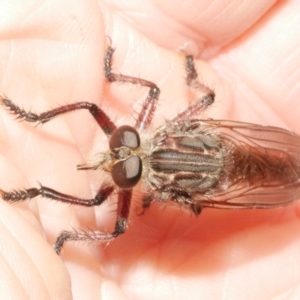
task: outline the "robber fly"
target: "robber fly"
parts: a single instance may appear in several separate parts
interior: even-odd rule
[[[109,141],[109,151],[97,154],[89,161],[76,167],[80,170],[98,170],[106,172],[112,180],[102,185],[93,199],[83,199],[62,193],[44,186],[9,192],[0,189],[1,197],[6,201],[15,202],[33,198],[39,196],[67,203],[89,207],[100,205],[116,191],[118,195],[116,224],[113,233],[105,233],[97,231],[82,232],[64,231],[59,235],[54,246],[55,251],[59,254],[65,241],[109,241],[124,233],[127,226],[133,188],[139,184],[144,193],[141,205],[146,209],[154,201],[173,202],[192,211],[197,216],[203,208],[240,209],[273,208],[288,204],[300,197],[300,135],[279,128],[225,120],[200,120],[195,117],[214,102],[215,92],[199,82],[192,55],[186,55],[186,81],[188,86],[201,91],[204,95],[172,120],[167,122],[153,131],[149,129],[156,108],[160,92],[159,88],[153,83],[139,78],[113,73],[111,64],[114,51],[109,45],[104,60],[106,79],[110,82],[121,82],[141,85],[150,88],[148,95],[136,120],[135,126],[125,125],[117,127],[105,112],[93,103],[81,102],[67,105],[39,114],[28,112],[20,108],[10,100],[2,97],[1,102],[11,113],[28,122],[45,123],[62,114],[81,109],[87,109],[107,136]]]

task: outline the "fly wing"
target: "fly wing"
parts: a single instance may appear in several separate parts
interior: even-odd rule
[[[221,176],[217,187],[205,194],[197,193],[193,194],[193,200],[199,202],[202,207],[208,207],[234,209],[261,208],[266,208],[279,207],[290,203],[300,198],[300,136],[287,130],[275,127],[223,120],[211,120],[203,121],[195,120],[193,125],[198,127],[202,132],[214,133],[221,140],[225,159],[224,170]]]

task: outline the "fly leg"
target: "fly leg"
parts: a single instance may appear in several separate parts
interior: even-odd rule
[[[139,215],[143,215],[147,209],[149,209],[151,204],[154,200],[155,198],[154,196],[150,194],[146,194],[142,199],[142,201],[141,206],[138,207],[136,212],[138,216]]]
[[[66,241],[84,241],[107,242],[115,238],[119,235],[125,232],[129,213],[132,194],[132,190],[120,190],[118,196],[118,201],[117,218],[115,226],[115,230],[111,233],[105,233],[97,231],[84,232],[64,231],[59,235],[54,245],[54,249],[58,255]],[[26,190],[7,192],[0,190],[0,194],[3,200],[10,202],[16,202],[34,198],[40,196],[66,203],[89,207],[101,205],[112,193],[115,187],[108,185],[103,185],[93,199],[82,199],[65,194],[63,194],[47,187],[42,186],[39,188],[31,188]]]
[[[34,198],[38,196],[66,203],[83,206],[89,207],[93,206],[97,206],[101,204],[113,193],[114,187],[109,185],[103,185],[93,199],[83,199],[79,198],[69,195],[61,193],[53,189],[43,186],[39,188],[32,188],[28,189],[9,192],[6,192],[0,189],[0,195],[2,199],[8,202],[16,202],[23,201]]]
[[[135,125],[135,128],[139,131],[145,129],[151,124],[158,100],[160,92],[159,88],[153,83],[149,81],[142,79],[125,75],[113,73],[111,65],[112,63],[112,56],[115,50],[109,46],[105,58],[105,76],[109,82],[116,82],[129,83],[137,85],[145,86],[150,88],[148,95],[143,104]]]
[[[177,115],[172,121],[181,121],[187,119],[191,119],[191,117],[194,117],[207,109],[211,105],[213,104],[215,97],[214,91],[207,86],[201,83],[198,78],[198,74],[194,63],[194,59],[192,55],[186,55],[186,82],[189,87],[196,90],[200,91],[205,95],[192,104],[185,110]]]
[[[202,207],[199,203],[195,202],[189,194],[183,191],[173,190],[168,198],[172,201],[186,208],[191,211],[194,215],[198,216],[201,212],[202,211]]]
[[[27,122],[37,122],[43,124],[53,119],[53,118],[63,114],[77,110],[83,109],[87,109],[95,119],[106,135],[110,135],[116,127],[114,123],[110,119],[105,112],[96,105],[97,104],[86,102],[79,102],[66,105],[57,108],[38,114],[28,111],[28,112],[22,109],[10,100],[6,98],[0,96],[0,104],[4,105],[13,114],[18,118]]]
[[[127,227],[129,213],[130,209],[130,205],[132,196],[132,190],[120,190],[118,195],[117,218],[114,231],[111,233],[105,233],[97,231],[82,232],[70,231],[63,231],[58,237],[54,245],[54,249],[57,254],[60,254],[61,250],[63,246],[66,241],[80,241],[103,242],[108,242],[114,239],[125,232]]]

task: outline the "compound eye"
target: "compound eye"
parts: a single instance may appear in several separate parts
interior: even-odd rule
[[[113,181],[114,181],[116,185],[123,189],[130,189],[134,187],[138,182],[141,177],[142,171],[142,162],[140,157],[136,156],[133,156],[125,160],[119,161],[113,165],[111,173]]]
[[[123,146],[127,147],[131,149],[135,149],[139,147],[140,145],[140,139],[139,134],[136,129],[128,125],[124,125],[115,129],[112,134],[109,141],[110,149],[113,150],[119,148]]]

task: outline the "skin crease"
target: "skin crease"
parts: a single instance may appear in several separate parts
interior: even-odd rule
[[[116,50],[113,63],[115,71],[153,81],[161,88],[161,94],[152,128],[173,117],[199,96],[190,92],[184,83],[184,60],[177,50],[186,42],[191,41],[199,48],[197,66],[201,79],[216,92],[216,103],[200,118],[214,118],[244,121],[287,128],[298,133],[300,78],[300,39],[299,4],[298,0],[276,3],[272,1],[260,1],[253,6],[253,1],[184,1],[184,8],[181,1],[143,1],[138,6],[135,0],[120,4],[116,1],[16,1],[1,1],[0,17],[1,93],[25,109],[40,112],[62,105],[79,101],[93,102],[105,109],[117,124],[134,124],[134,118],[147,94],[147,89],[118,84],[106,85],[103,73],[103,59],[109,35]],[[10,204],[0,200],[0,299],[126,299],[183,299],[189,293],[189,299],[266,299],[278,297],[282,299],[299,298],[300,266],[299,203],[278,209],[238,211],[204,210],[198,218],[174,206],[155,204],[141,216],[136,215],[141,193],[136,193],[133,200],[128,231],[109,245],[94,245],[86,243],[67,243],[59,258],[50,247],[61,230],[84,229],[111,230],[115,218],[113,201],[94,209],[66,205],[40,198],[22,203]],[[83,162],[91,154],[107,149],[107,139],[87,112],[71,113],[42,126],[17,121],[1,108],[0,187],[7,190],[38,186],[38,182],[62,192],[87,198],[92,197],[103,177],[95,172],[76,171],[76,165]],[[194,46],[186,50],[194,52]]]

